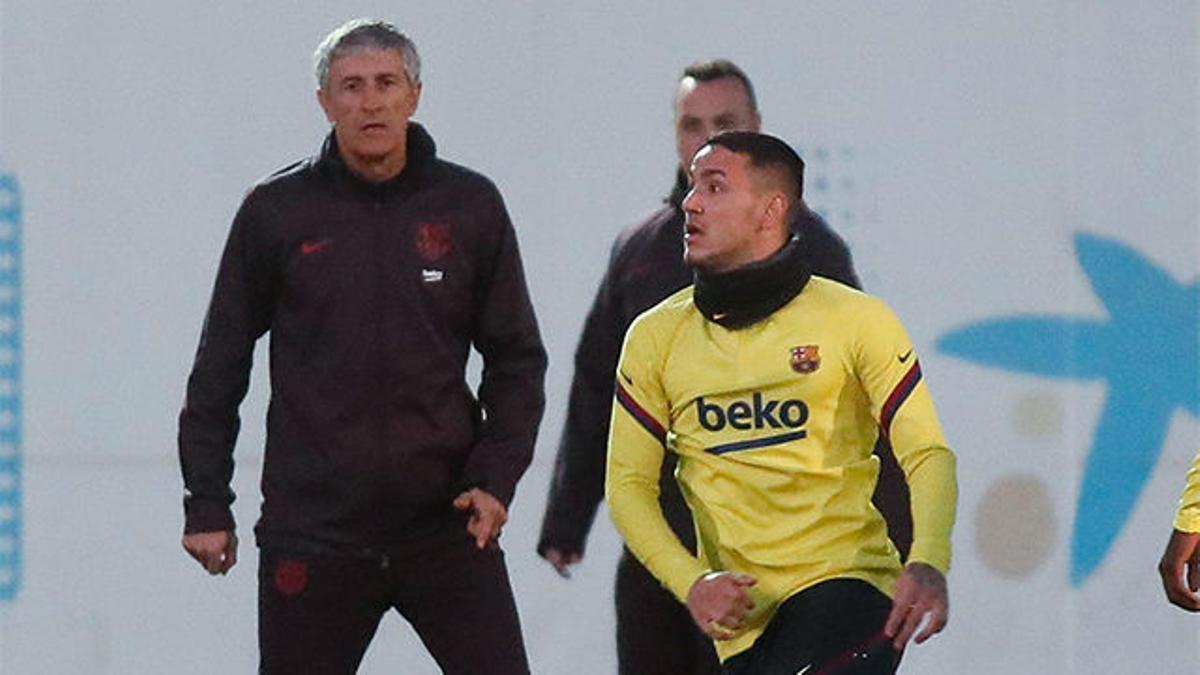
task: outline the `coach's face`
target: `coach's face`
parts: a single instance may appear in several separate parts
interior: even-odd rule
[[[699,82],[691,77],[685,77],[680,82],[675,101],[675,125],[679,166],[686,171],[696,153],[710,137],[721,131],[759,131],[760,117],[751,107],[748,93],[740,80],[735,77],[724,77],[705,82]]]
[[[692,161],[690,171],[691,187],[682,204],[685,215],[685,261],[690,266],[709,273],[722,273],[757,260],[767,222],[768,197],[757,189],[752,179],[749,157],[720,146],[709,145],[702,148]]]
[[[365,165],[380,165],[396,160],[401,170],[405,159],[408,122],[417,108],[421,91],[420,83],[412,83],[406,73],[401,54],[396,50],[363,49],[341,56],[330,63],[328,83],[317,92],[320,104],[333,127],[342,156],[352,168],[360,169]]]

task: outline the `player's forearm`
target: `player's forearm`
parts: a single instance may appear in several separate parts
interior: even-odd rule
[[[944,574],[948,572],[950,561],[950,540],[956,513],[957,489],[955,455],[948,449],[939,445],[914,452],[907,464],[906,474],[910,489],[913,524],[913,542],[909,558],[909,562],[922,562],[932,565]]]
[[[643,565],[682,602],[686,602],[687,594],[695,580],[710,570],[682,546],[664,518],[658,499],[658,475],[616,476],[610,473],[607,481],[606,496],[613,521],[629,548]]]
[[[622,409],[614,411],[606,466],[605,493],[611,517],[629,548],[644,566],[682,602],[686,602],[687,593],[695,579],[709,571],[683,547],[665,519],[659,501],[660,490],[659,479],[666,450],[659,435],[652,435]]]
[[[1198,452],[1193,461],[1187,476],[1185,488],[1180,499],[1174,525],[1176,530],[1192,533],[1200,532],[1200,452]]]

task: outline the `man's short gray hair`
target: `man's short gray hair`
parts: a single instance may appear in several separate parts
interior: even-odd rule
[[[356,51],[369,50],[395,50],[402,56],[406,75],[411,85],[420,84],[420,59],[413,41],[390,23],[373,19],[357,18],[349,21],[335,29],[325,37],[314,53],[315,74],[320,89],[325,89],[329,83],[330,64],[336,59]]]

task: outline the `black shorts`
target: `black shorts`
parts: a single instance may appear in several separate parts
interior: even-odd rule
[[[726,675],[872,675],[892,675],[898,666],[901,655],[882,633],[892,606],[890,598],[868,583],[852,579],[835,579],[820,583],[790,597],[781,604],[763,632],[751,648],[728,659],[723,664]]]

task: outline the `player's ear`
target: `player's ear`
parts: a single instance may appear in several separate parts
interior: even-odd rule
[[[765,222],[769,223],[782,222],[786,225],[789,202],[787,195],[781,191],[773,191],[767,200],[765,214]]]

